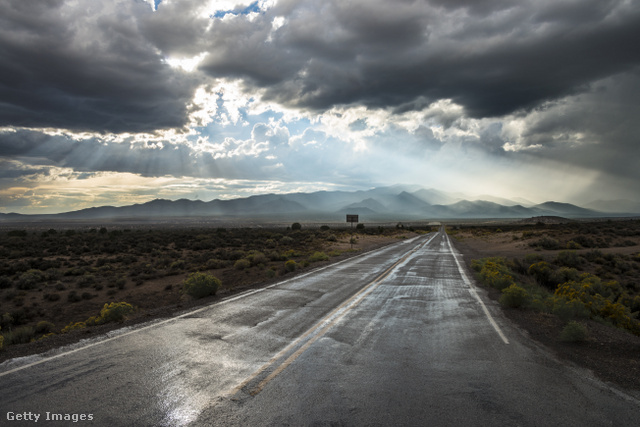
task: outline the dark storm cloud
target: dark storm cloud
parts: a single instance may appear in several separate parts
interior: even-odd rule
[[[134,132],[185,126],[195,87],[204,81],[166,65],[165,57],[186,58],[208,53],[200,70],[211,77],[243,78],[246,90],[263,89],[264,98],[289,106],[321,111],[340,104],[361,104],[371,107],[395,107],[397,112],[418,110],[440,99],[452,99],[473,117],[501,116],[582,91],[590,82],[625,71],[640,64],[636,41],[640,39],[640,3],[618,0],[517,1],[513,0],[349,1],[281,0],[269,9],[258,12],[259,2],[240,3],[230,12],[202,9],[206,3],[194,0],[162,2],[155,12],[147,2],[130,0],[103,2],[84,0],[78,2],[5,0],[0,5],[0,126],[49,127],[110,132]]]
[[[183,126],[186,120],[188,102],[192,95],[195,81],[175,72],[162,62],[162,58],[157,49],[141,36],[138,29],[138,21],[153,12],[149,6],[139,1],[107,2],[81,1],[75,7],[62,1],[28,2],[21,0],[5,0],[0,3],[0,124],[27,127],[48,127],[116,132],[131,131],[149,131],[157,129]]]
[[[640,146],[638,134],[638,117],[640,117],[640,70],[613,77],[594,84],[589,92],[559,102],[551,103],[538,111],[535,118],[531,119],[526,130],[522,136],[526,145],[531,146],[539,145],[546,149],[532,151],[530,157],[547,158],[584,167],[588,169],[605,171],[610,175],[640,180],[640,169],[637,164],[640,157]]]
[[[267,97],[287,105],[322,110],[337,104],[361,103],[373,107],[397,106],[406,110],[417,98],[430,102],[446,97],[464,106],[468,114],[474,117],[498,116],[537,106],[542,102],[578,92],[591,81],[630,69],[640,63],[640,52],[635,44],[640,38],[640,4],[634,2],[592,0],[558,2],[534,1],[436,2],[380,1],[352,2],[330,1],[321,2],[301,1],[292,6],[285,25],[271,33],[270,23],[278,8],[250,22],[241,18],[216,22],[212,29],[211,55],[201,68],[210,74],[244,78],[253,85],[267,89]],[[267,43],[256,43],[266,39],[268,34],[272,39]]]

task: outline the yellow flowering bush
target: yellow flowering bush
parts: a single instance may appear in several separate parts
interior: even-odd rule
[[[101,310],[100,315],[95,321],[95,323],[99,324],[111,322],[119,322],[124,320],[125,316],[135,311],[135,308],[131,304],[124,302],[113,302],[111,303],[106,303]]]
[[[507,267],[503,258],[497,257],[492,258],[487,258],[479,260],[474,260],[472,263],[472,268],[479,272],[479,279],[485,284],[500,290],[502,290],[516,283],[515,282]]]
[[[630,331],[640,336],[640,322],[636,319],[637,313],[632,313],[630,306],[623,303],[633,301],[620,286],[616,281],[610,281],[603,283],[597,276],[587,273],[581,274],[578,281],[572,280],[559,285],[555,292],[554,297],[556,304],[581,303],[591,316],[597,316],[609,321],[616,326]]]
[[[86,323],[84,322],[79,322],[73,323],[73,322],[65,326],[61,331],[61,333],[67,333],[72,331],[75,330],[86,328]]]

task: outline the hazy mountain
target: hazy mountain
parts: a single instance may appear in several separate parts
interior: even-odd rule
[[[340,211],[357,209],[364,208],[368,209],[372,212],[376,213],[380,213],[387,212],[388,208],[377,200],[373,198],[368,198],[357,203],[353,203],[344,207]]]
[[[535,205],[536,203],[521,197],[514,197],[513,200],[519,204],[526,207],[530,207]]]
[[[379,218],[381,217],[380,213],[373,210],[367,207],[357,207],[353,208],[345,208],[340,210],[335,213],[341,221],[347,214],[352,215],[359,215],[359,221],[362,222],[366,218]]]
[[[585,217],[602,216],[603,213],[583,208],[572,204],[549,201],[544,203],[533,206],[532,209],[536,209],[546,213],[543,215],[550,215],[572,217]]]
[[[450,204],[459,201],[460,199],[438,190],[432,189],[421,189],[412,193],[414,196],[427,203],[433,205],[437,204],[441,205]]]
[[[496,203],[482,200],[474,201],[465,200],[449,205],[438,205],[433,207],[435,211],[436,215],[444,217],[463,218],[515,218],[533,216],[538,213],[519,205],[510,206],[506,206]]]
[[[470,200],[477,201],[486,201],[495,203],[500,204],[506,206],[513,206],[522,204],[516,201],[504,198],[488,195],[484,194],[486,195],[481,195],[470,199]]]
[[[399,213],[405,213],[418,214],[422,213],[426,214],[431,205],[410,193],[403,191],[391,199],[387,206],[387,208],[391,211]]]
[[[414,186],[398,185],[354,192],[338,191],[322,191],[310,193],[267,194],[229,200],[194,201],[185,199],[175,200],[156,199],[145,203],[119,207],[108,206],[96,207],[60,214],[36,215],[0,214],[0,220],[4,222],[17,221],[32,221],[123,218],[142,219],[192,217],[229,218],[243,218],[314,219],[332,221],[342,221],[347,213],[361,215],[361,221],[421,219],[472,218],[529,218],[537,216],[557,216],[573,218],[607,216],[627,216],[629,211],[640,213],[640,207],[628,201],[606,202],[593,202],[593,206],[601,206],[608,203],[611,210],[593,210],[567,203],[547,202],[531,206],[524,206],[512,200],[483,195],[484,200],[477,200],[469,196],[465,199],[459,199],[460,194],[447,193],[438,190],[421,188]]]
[[[597,210],[603,212],[614,212],[622,213],[620,212],[636,213],[640,213],[640,202],[630,200],[626,199],[619,199],[615,200],[599,200],[591,202],[585,205],[585,207],[590,209]]]

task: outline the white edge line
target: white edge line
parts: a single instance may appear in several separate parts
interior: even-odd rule
[[[133,329],[127,332],[103,339],[96,337],[97,341],[82,346],[71,350],[65,351],[55,355],[44,357],[40,360],[5,371],[0,373],[1,377],[44,363],[99,345],[136,333],[187,317],[211,308],[215,306],[225,304],[263,291],[307,276],[337,265],[369,255],[379,250],[385,249],[392,245],[387,245],[380,248],[376,249],[315,269],[303,274],[257,289],[249,290],[197,309],[161,321],[155,322],[143,327]],[[393,244],[400,244],[407,243],[422,236],[416,236],[416,237]],[[10,359],[4,363],[16,359]]]
[[[445,234],[447,243],[456,263],[458,269],[462,277],[464,282],[468,285],[470,292],[480,304],[491,325],[493,327],[505,344],[510,344],[507,338],[501,330],[493,318],[482,300],[477,293],[474,286],[467,276],[458,259],[458,255],[451,244],[448,236],[445,231]]]

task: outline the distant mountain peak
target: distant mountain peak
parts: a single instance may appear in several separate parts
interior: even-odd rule
[[[540,204],[524,206],[511,200],[488,196],[482,196],[484,200],[461,198],[461,194],[423,188],[418,186],[396,185],[357,191],[320,191],[309,193],[266,194],[226,200],[215,199],[207,202],[182,198],[175,201],[159,198],[142,203],[118,207],[109,206],[95,207],[59,214],[37,215],[0,214],[0,221],[47,221],[53,219],[88,219],[131,218],[149,219],[168,217],[255,218],[294,218],[300,220],[308,218],[336,221],[342,221],[341,216],[346,213],[363,215],[367,221],[376,220],[391,221],[412,219],[423,220],[453,218],[527,218],[543,216],[580,217],[599,217],[606,210],[594,210],[563,202],[549,201]],[[640,213],[640,204],[630,202],[625,205],[631,208],[637,205]],[[633,210],[618,211],[622,215]],[[608,216],[618,214],[608,210]]]

